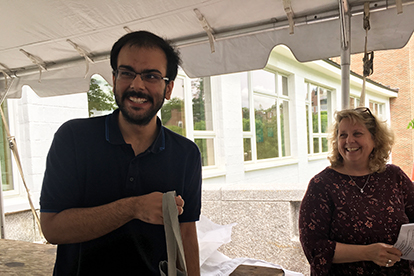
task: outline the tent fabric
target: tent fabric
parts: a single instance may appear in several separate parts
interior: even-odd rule
[[[110,82],[111,74],[108,58],[112,44],[129,30],[148,30],[173,41],[179,47],[182,57],[184,71],[191,77],[208,76],[263,68],[273,47],[283,44],[289,47],[299,61],[309,61],[337,56],[341,54],[341,30],[339,16],[339,4],[343,1],[349,3],[351,14],[351,53],[364,52],[363,5],[365,1],[355,0],[256,0],[125,0],[115,2],[111,0],[33,0],[29,1],[0,1],[0,25],[4,27],[0,29],[0,101],[6,94],[10,98],[21,98],[21,87],[28,84],[40,96],[50,96],[84,92],[89,89],[89,77],[97,72]],[[403,13],[397,14],[396,1],[374,1],[370,0],[370,18],[371,26],[368,37],[368,50],[380,50],[401,48],[407,43],[414,29],[414,0],[403,0]],[[199,20],[200,14],[211,28],[214,38],[214,52],[212,53],[208,35]],[[86,60],[74,46],[76,44],[92,61],[86,74]],[[290,33],[289,22],[285,8],[293,13],[293,34]],[[36,60],[43,67],[40,78],[39,66],[31,61]],[[24,53],[30,53],[31,58]]]

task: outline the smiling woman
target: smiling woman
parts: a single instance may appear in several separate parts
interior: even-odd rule
[[[335,119],[329,139],[331,143],[332,149],[329,158],[332,167],[339,171],[350,174],[350,170],[356,170],[357,176],[365,173],[380,172],[384,171],[387,160],[388,161],[394,141],[394,134],[389,128],[386,122],[381,121],[370,112],[369,108],[355,108],[357,109],[344,110],[340,111],[335,114]],[[345,164],[348,158],[353,156],[346,153],[356,152],[355,156],[363,151],[364,147],[357,142],[368,143],[368,148],[363,159],[360,164],[349,163]],[[369,144],[373,141],[373,145]]]
[[[299,223],[301,244],[311,266],[311,275],[333,275],[345,273],[355,275],[411,275],[412,264],[400,258],[402,252],[392,246],[396,241],[402,224],[414,222],[414,185],[399,167],[387,163],[395,138],[386,123],[377,119],[368,108],[356,108],[336,112],[335,119],[329,139],[331,143],[331,152],[329,158],[331,165],[312,178],[309,184],[300,208]]]

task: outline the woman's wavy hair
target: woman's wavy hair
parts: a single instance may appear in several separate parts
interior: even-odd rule
[[[348,118],[351,123],[359,123],[365,125],[371,134],[371,136],[374,141],[374,148],[371,153],[369,159],[369,170],[372,172],[381,172],[385,170],[386,164],[389,158],[394,141],[394,134],[385,121],[379,120],[376,116],[372,114],[368,107],[360,107],[355,109],[347,109],[335,112],[335,121],[331,128],[331,130],[328,139],[331,145],[331,149],[328,158],[333,168],[339,167],[343,165],[343,159],[338,150],[338,130],[339,124],[343,119]]]

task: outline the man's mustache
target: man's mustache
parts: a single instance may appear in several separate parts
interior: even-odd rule
[[[130,91],[126,91],[122,96],[122,100],[125,100],[126,98],[133,97],[142,98],[147,100],[148,101],[153,103],[153,99],[150,95],[142,93],[143,92]]]

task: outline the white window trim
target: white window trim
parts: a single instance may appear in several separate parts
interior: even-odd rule
[[[252,160],[244,161],[245,171],[249,171],[280,166],[294,164],[298,162],[294,159],[290,156],[261,159],[257,159],[257,148],[255,128],[255,120],[254,97],[256,95],[270,97],[275,100],[277,107],[285,101],[289,102],[289,115],[292,101],[289,96],[283,95],[281,91],[278,91],[278,76],[280,75],[289,79],[288,75],[272,70],[268,70],[262,69],[265,71],[274,74],[275,84],[275,93],[270,93],[266,91],[257,90],[253,90],[252,85],[252,76],[251,71],[247,72],[248,84],[249,107],[250,127],[250,131],[243,131],[243,139],[251,139]],[[280,116],[280,112],[279,108],[276,108],[276,115],[278,119],[277,130],[278,140],[282,141],[281,124],[279,120]],[[278,152],[282,154],[282,142],[278,143]],[[289,138],[291,135],[291,120],[289,120]],[[292,149],[291,138],[285,143],[289,143],[289,148]]]
[[[305,104],[308,108],[308,122],[310,134],[308,143],[310,148],[310,153],[308,153],[308,160],[317,160],[321,158],[325,158],[328,154],[329,150],[326,152],[322,152],[314,153],[313,142],[313,138],[328,138],[330,132],[324,133],[321,132],[321,118],[322,117],[318,116],[318,133],[316,134],[313,133],[313,129],[312,106],[311,101],[309,98],[311,93],[310,88],[311,85],[324,89],[330,94],[330,104],[328,101],[328,127],[332,124],[333,108],[333,103],[334,89],[325,86],[311,81],[306,81],[306,85],[308,98],[305,100]],[[319,144],[319,148],[322,149],[322,139],[318,139]],[[318,94],[318,104],[320,101],[319,94]],[[317,108],[320,109],[319,103]],[[320,113],[320,110],[317,111]]]

